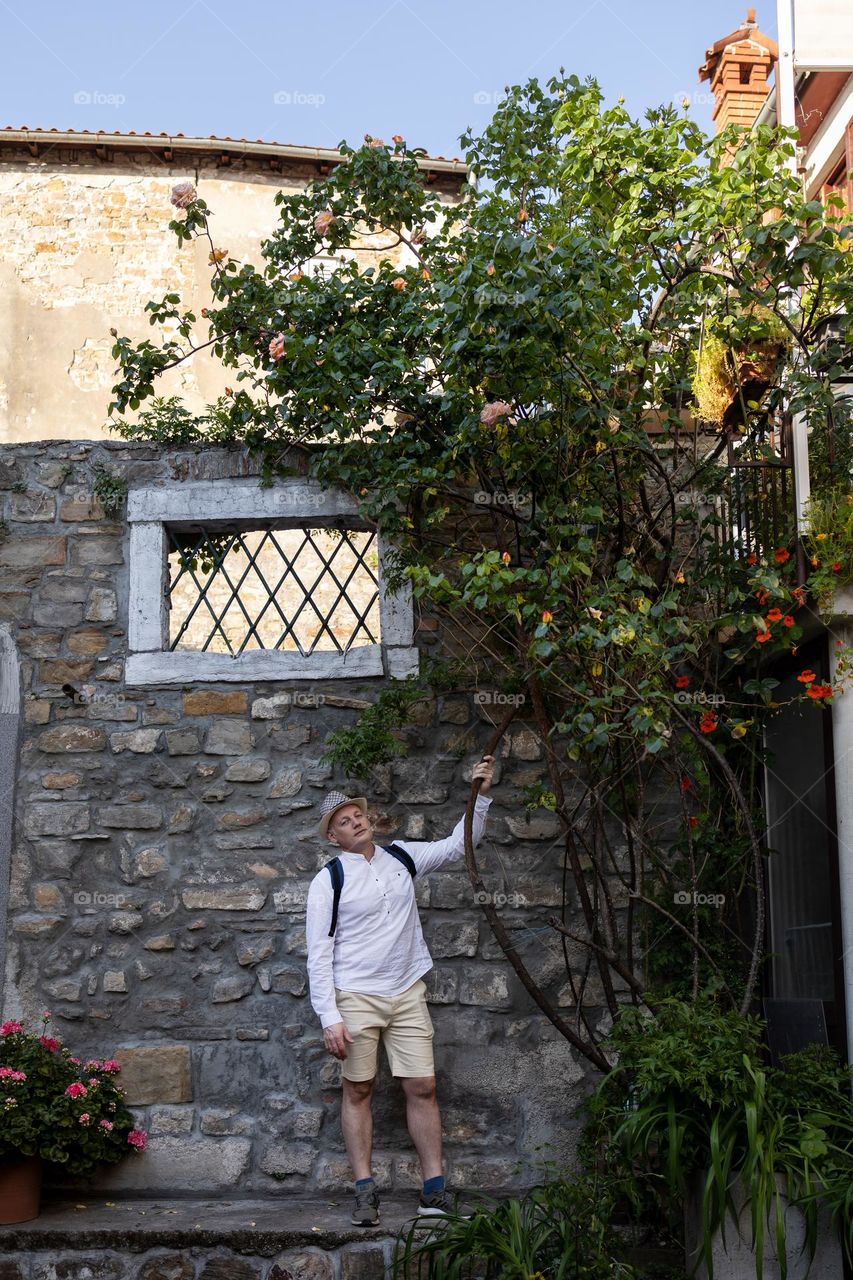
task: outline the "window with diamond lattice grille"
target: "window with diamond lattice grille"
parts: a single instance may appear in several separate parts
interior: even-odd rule
[[[355,529],[297,528],[230,531],[210,528],[188,531],[169,528],[169,649],[238,655],[251,650],[283,650],[308,656],[316,650],[343,653],[354,647],[381,643],[378,568],[375,533]]]
[[[413,591],[395,564],[394,549],[362,513],[355,496],[296,476],[263,486],[259,477],[239,475],[234,478],[176,482],[130,489],[128,497],[129,553],[127,682],[133,685],[185,685],[206,681],[255,682],[381,677],[401,679],[419,671],[419,651],[414,642]]]

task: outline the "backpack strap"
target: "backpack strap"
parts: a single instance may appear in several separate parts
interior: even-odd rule
[[[330,874],[333,890],[333,902],[331,924],[328,936],[333,937],[336,929],[340,899],[344,880],[343,867],[339,857],[335,857],[324,865]]]
[[[390,846],[379,846],[382,848],[404,866],[405,866],[413,880],[417,873],[417,868],[410,854],[403,849],[398,845],[392,843]]]

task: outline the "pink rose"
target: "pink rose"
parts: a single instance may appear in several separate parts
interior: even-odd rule
[[[511,406],[502,400],[498,400],[486,404],[482,410],[480,416],[480,422],[486,426],[492,426],[501,417],[505,417],[511,414]]]
[[[0,1027],[0,1035],[5,1036],[24,1031],[23,1025],[16,1021],[12,1020],[3,1023]]]
[[[98,1059],[91,1059],[86,1061],[84,1065],[85,1069],[90,1071],[93,1070],[98,1070],[100,1066]]]
[[[196,189],[191,182],[184,182],[173,187],[171,195],[171,203],[178,208],[185,209],[196,199],[197,194]]]
[[[336,221],[335,217],[331,210],[327,209],[320,212],[315,216],[314,223],[315,232],[321,237],[325,237]]]
[[[127,1139],[128,1143],[138,1150],[143,1152],[147,1143],[147,1132],[140,1130],[131,1130],[128,1134]]]
[[[284,335],[279,333],[269,342],[269,355],[272,360],[277,361],[281,360],[285,354],[285,342]]]
[[[75,1082],[68,1086],[65,1091],[66,1095],[74,1098],[86,1096],[88,1091],[86,1087],[81,1083]]]

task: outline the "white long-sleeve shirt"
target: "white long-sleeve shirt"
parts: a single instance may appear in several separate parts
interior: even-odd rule
[[[329,937],[333,904],[333,890],[330,872],[324,868],[312,879],[307,899],[306,918],[307,963],[311,1003],[324,1028],[343,1021],[336,1004],[335,989],[385,996],[399,995],[431,968],[433,962],[424,939],[415,896],[415,881],[405,866],[375,843],[372,859],[351,851],[339,850],[344,876],[335,936]],[[418,877],[464,855],[464,816],[446,839],[432,841],[392,840],[413,857]],[[491,795],[476,795],[472,834],[475,847],[482,838]]]

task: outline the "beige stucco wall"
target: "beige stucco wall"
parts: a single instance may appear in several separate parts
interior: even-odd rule
[[[216,167],[213,161],[201,170],[120,156],[106,162],[81,149],[75,163],[52,158],[25,160],[0,159],[0,443],[50,439],[97,439],[110,435],[105,426],[115,371],[110,328],[136,339],[157,337],[144,312],[145,303],[174,290],[197,311],[210,301],[209,243],[201,238],[181,247],[167,225],[176,213],[169,200],[173,184],[192,180],[212,211],[214,243],[239,259],[260,264],[259,244],[277,225],[276,192],[302,190],[314,172],[305,165],[305,177]],[[181,394],[192,409],[220,395],[229,379],[210,355],[202,354],[162,377],[160,394]],[[201,321],[200,339],[207,338],[207,326]]]

